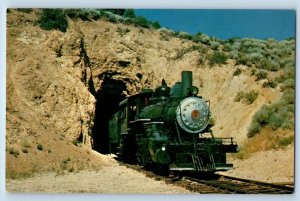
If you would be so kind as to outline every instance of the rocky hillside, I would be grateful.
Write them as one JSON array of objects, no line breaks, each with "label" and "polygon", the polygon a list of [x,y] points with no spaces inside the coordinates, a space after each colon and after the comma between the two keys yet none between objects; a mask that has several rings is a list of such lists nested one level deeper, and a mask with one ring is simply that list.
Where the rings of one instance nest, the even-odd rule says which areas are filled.
[{"label": "rocky hillside", "polygon": [[[103,19],[86,21],[68,18],[68,27],[66,32],[55,30],[44,30],[40,28],[38,21],[41,10],[34,10],[30,12],[22,12],[15,10],[9,10],[7,17],[7,110],[6,140],[7,175],[13,177],[43,170],[67,170],[72,171],[101,165],[101,159],[92,153],[91,148],[103,152],[107,149],[104,136],[98,135],[107,130],[107,120],[115,110],[119,100],[127,96],[136,93],[144,87],[154,87],[160,84],[162,77],[170,85],[180,80],[180,74],[183,69],[193,71],[193,84],[199,88],[200,93],[205,99],[209,100],[214,124],[213,129],[215,135],[221,137],[234,137],[242,147],[249,142],[247,137],[250,124],[254,115],[263,105],[275,103],[279,100],[284,92],[281,88],[282,82],[273,87],[267,87],[263,84],[286,74],[283,69],[267,70],[265,75],[261,76],[256,63],[248,63],[235,56],[233,49],[228,52],[228,43],[220,44],[204,42],[203,36],[200,42],[174,36],[166,29],[148,29],[134,25],[107,21]],[[295,135],[291,126],[284,136],[278,134],[278,139]],[[214,56],[218,59],[218,54],[227,55],[226,61],[220,62],[213,60]],[[293,59],[294,50],[289,55]],[[243,52],[246,57],[251,53]],[[232,43],[230,48],[237,44]]]}]

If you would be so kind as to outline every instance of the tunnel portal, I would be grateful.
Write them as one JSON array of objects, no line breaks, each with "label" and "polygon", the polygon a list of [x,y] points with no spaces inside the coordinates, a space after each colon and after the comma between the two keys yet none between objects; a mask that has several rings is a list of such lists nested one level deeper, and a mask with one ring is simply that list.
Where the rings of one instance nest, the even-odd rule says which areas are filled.
[{"label": "tunnel portal", "polygon": [[126,85],[124,81],[112,79],[113,78],[106,78],[103,82],[101,88],[97,91],[96,96],[97,101],[96,105],[95,114],[95,120],[93,130],[92,129],[93,135],[93,149],[99,152],[104,154],[108,154],[110,150],[109,145],[109,121],[116,112],[117,112],[119,103],[121,101],[125,98],[123,91],[126,91]]}]

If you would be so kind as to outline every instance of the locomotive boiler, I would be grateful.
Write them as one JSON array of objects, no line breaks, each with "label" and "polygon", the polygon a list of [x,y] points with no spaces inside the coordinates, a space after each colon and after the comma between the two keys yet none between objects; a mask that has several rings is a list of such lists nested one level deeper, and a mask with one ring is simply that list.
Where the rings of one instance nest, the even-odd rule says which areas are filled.
[{"label": "locomotive boiler", "polygon": [[211,131],[210,118],[210,103],[198,95],[198,88],[192,85],[192,71],[183,71],[181,81],[176,83],[170,88],[163,79],[161,85],[154,90],[150,89],[144,89],[139,93],[128,97],[119,104],[119,110],[109,122],[109,139],[111,151],[119,154],[123,161],[133,163],[138,163],[146,167],[150,167],[160,171],[179,170],[212,173],[216,171],[227,171],[234,165],[226,163],[226,153],[232,153],[237,152],[237,143],[231,138],[216,138]]}]

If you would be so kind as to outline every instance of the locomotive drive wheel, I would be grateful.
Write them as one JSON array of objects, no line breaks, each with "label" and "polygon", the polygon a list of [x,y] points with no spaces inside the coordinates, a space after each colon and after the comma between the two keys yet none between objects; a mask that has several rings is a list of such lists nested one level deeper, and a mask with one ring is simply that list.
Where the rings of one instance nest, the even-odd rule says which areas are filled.
[{"label": "locomotive drive wheel", "polygon": [[152,167],[153,165],[153,170],[156,174],[164,176],[168,176],[170,173],[169,165],[153,164]]}]

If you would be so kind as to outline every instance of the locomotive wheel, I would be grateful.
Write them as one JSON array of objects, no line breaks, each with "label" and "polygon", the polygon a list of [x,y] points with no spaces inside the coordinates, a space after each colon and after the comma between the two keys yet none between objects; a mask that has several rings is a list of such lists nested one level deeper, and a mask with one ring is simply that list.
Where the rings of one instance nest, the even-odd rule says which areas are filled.
[{"label": "locomotive wheel", "polygon": [[168,176],[170,173],[169,165],[153,164],[154,170],[153,170],[156,174],[164,176]]}]

